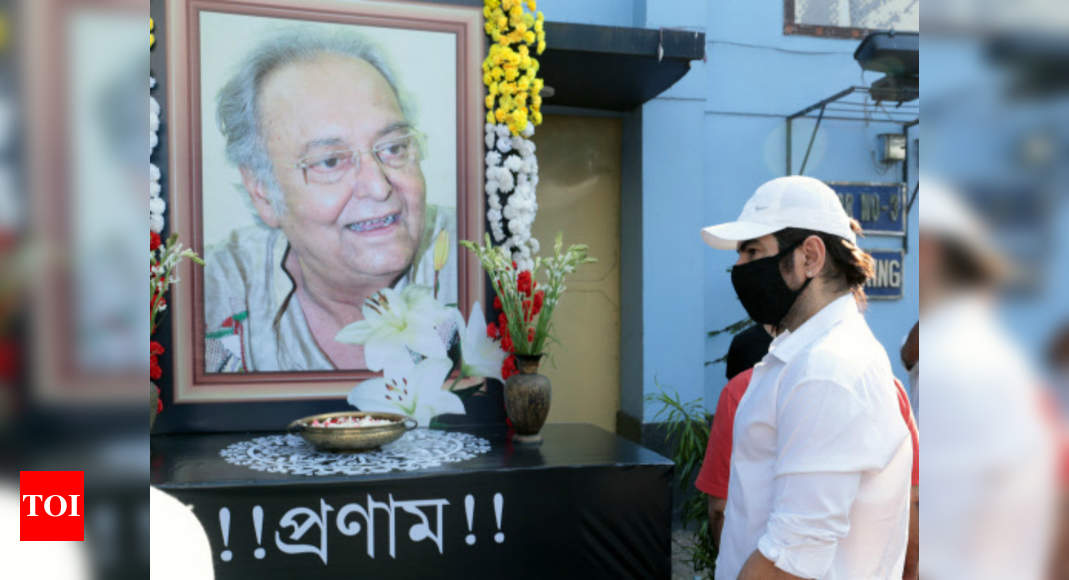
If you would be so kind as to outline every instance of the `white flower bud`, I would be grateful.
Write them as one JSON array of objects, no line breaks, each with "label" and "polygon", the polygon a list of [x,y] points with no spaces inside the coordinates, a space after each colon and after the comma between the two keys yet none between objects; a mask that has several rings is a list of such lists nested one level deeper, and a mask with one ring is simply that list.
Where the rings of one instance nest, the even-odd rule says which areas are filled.
[{"label": "white flower bud", "polygon": [[514,172],[519,172],[523,168],[524,164],[523,160],[519,156],[511,155],[504,160],[504,165],[509,171]]}]

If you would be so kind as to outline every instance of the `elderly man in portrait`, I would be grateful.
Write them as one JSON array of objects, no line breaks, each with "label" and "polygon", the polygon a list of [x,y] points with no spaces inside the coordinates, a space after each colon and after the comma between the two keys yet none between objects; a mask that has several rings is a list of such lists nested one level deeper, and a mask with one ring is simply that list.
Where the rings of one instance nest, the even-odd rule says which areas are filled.
[{"label": "elderly man in portrait", "polygon": [[[303,371],[365,368],[363,347],[335,341],[338,330],[361,318],[363,302],[386,287],[400,288],[408,284],[435,285],[434,243],[442,234],[455,249],[455,212],[426,204],[426,182],[420,165],[424,144],[395,74],[378,48],[362,37],[285,34],[264,42],[249,55],[218,94],[217,121],[226,141],[226,158],[239,168],[244,188],[260,224],[233,230],[225,242],[208,250],[205,277],[206,372]],[[438,272],[439,301],[455,304],[457,291],[455,264]],[[205,196],[224,194],[205,185]]]}]

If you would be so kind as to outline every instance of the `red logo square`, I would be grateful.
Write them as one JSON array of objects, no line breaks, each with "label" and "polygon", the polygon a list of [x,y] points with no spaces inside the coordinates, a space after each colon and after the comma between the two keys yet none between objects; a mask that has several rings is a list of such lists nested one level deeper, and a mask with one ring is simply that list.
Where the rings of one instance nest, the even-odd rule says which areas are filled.
[{"label": "red logo square", "polygon": [[20,476],[20,541],[84,541],[84,471],[21,471]]}]

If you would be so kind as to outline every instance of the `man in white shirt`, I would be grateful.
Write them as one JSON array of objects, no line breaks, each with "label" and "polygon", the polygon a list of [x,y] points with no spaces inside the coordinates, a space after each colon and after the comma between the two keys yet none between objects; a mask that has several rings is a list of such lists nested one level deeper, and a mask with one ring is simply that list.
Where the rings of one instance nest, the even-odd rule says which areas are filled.
[{"label": "man in white shirt", "polygon": [[873,336],[859,310],[864,304],[863,282],[872,275],[873,259],[855,245],[857,224],[846,215],[835,192],[815,178],[793,176],[774,179],[758,188],[736,221],[702,229],[703,239],[716,249],[737,249],[739,256],[731,277],[739,299],[754,322],[771,325],[778,331],[768,353],[757,366],[735,417],[728,500],[716,569],[716,579],[811,578],[848,579],[901,578],[907,544],[912,456],[911,441],[899,410],[892,372],[886,352]]},{"label": "man in white shirt", "polygon": [[1048,568],[1053,530],[1059,513],[1057,440],[1050,402],[1028,357],[1000,321],[999,300],[1003,285],[1011,280],[1012,267],[995,242],[995,238],[971,206],[948,185],[922,175],[924,206],[919,232],[919,306],[924,335],[924,394],[929,432],[922,463],[925,476],[924,503],[919,525],[926,546],[919,570],[924,579],[1033,580],[1057,577]]}]

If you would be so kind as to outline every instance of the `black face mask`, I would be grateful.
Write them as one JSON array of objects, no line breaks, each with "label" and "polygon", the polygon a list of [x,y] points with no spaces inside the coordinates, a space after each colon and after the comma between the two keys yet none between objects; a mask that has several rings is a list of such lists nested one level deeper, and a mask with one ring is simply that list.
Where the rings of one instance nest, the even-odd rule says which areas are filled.
[{"label": "black face mask", "polygon": [[802,243],[798,242],[775,255],[763,258],[733,267],[731,273],[732,282],[739,300],[752,320],[760,324],[770,324],[777,328],[800,294],[805,290],[812,278],[808,278],[798,290],[791,290],[787,285],[780,271],[779,265],[782,259]]}]

